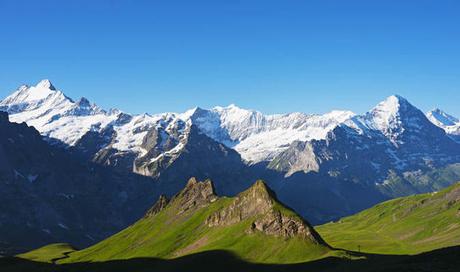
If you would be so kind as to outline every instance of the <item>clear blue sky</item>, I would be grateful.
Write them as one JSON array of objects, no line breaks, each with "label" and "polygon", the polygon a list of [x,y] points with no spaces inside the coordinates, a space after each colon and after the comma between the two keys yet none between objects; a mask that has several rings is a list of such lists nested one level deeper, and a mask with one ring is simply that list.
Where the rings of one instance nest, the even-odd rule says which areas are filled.
[{"label": "clear blue sky", "polygon": [[361,114],[387,96],[397,92],[425,111],[436,106],[460,117],[460,1],[386,0],[365,1],[291,0],[162,1],[95,1],[0,0],[0,96],[4,97],[22,83],[34,84],[42,78],[48,78],[69,96],[77,99],[84,96],[106,108],[115,107],[134,113],[146,112],[183,111],[194,106],[209,107],[233,103],[267,113],[298,111],[310,113],[320,113],[335,109],[349,109]]}]

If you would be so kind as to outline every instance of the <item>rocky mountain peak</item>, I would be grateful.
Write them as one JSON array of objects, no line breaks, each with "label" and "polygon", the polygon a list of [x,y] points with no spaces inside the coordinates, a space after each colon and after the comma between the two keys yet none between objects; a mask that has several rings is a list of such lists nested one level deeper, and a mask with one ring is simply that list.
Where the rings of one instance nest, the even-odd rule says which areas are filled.
[{"label": "rocky mountain peak", "polygon": [[276,196],[274,192],[261,180],[257,180],[249,189],[244,192],[244,197],[249,198],[256,200],[256,202],[260,203],[264,202],[268,205],[273,205],[274,201],[276,201]]},{"label": "rocky mountain peak", "polygon": [[165,209],[169,202],[169,201],[166,196],[162,194],[163,195],[160,195],[157,201],[146,213],[144,217],[147,218],[147,217],[151,217],[157,214],[164,209]]},{"label": "rocky mountain peak", "polygon": [[174,197],[172,201],[178,204],[179,210],[179,214],[187,211],[192,210],[206,206],[211,203],[218,199],[216,193],[215,195],[214,187],[211,180],[199,182],[196,178],[192,177],[187,183],[184,189],[176,195]]},{"label": "rocky mountain peak", "polygon": [[77,102],[76,104],[81,107],[91,107],[90,101],[86,98],[85,97],[81,97]]},{"label": "rocky mountain peak", "polygon": [[231,204],[215,212],[207,218],[206,223],[209,227],[227,226],[239,223],[245,221],[249,222],[249,227],[245,231],[249,233],[260,232],[269,235],[286,238],[291,238],[295,237],[304,239],[319,244],[327,245],[310,225],[288,208],[277,201],[275,193],[262,181],[258,180],[248,189],[237,196]]}]

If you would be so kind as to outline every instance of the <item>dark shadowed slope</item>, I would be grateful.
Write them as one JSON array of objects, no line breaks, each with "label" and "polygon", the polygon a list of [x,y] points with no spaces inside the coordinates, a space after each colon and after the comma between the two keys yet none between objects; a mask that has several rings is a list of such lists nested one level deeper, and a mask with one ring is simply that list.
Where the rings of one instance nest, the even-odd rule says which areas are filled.
[{"label": "dark shadowed slope", "polygon": [[248,272],[256,271],[261,272],[335,272],[383,272],[394,271],[457,272],[460,265],[460,247],[453,247],[436,250],[415,256],[403,255],[367,255],[363,258],[353,260],[336,257],[327,257],[323,259],[303,263],[291,264],[257,264],[244,261],[227,251],[207,251],[173,259],[143,258],[136,258],[125,260],[116,260],[100,262],[91,262],[56,265],[17,258],[0,258],[0,270],[6,272],[36,271],[41,272],[78,272],[82,271],[117,272],[126,272],[130,271],[145,272],[149,271],[155,272],[196,271],[205,272],[209,271]]},{"label": "dark shadowed slope", "polygon": [[19,124],[9,122],[7,114],[0,111],[0,254],[11,254],[25,251],[54,242],[68,242],[78,246],[88,246],[124,228],[139,218],[153,201],[154,191],[151,180],[135,175],[118,173],[94,164],[82,162],[65,152],[49,145],[33,127],[28,127],[25,123]]}]

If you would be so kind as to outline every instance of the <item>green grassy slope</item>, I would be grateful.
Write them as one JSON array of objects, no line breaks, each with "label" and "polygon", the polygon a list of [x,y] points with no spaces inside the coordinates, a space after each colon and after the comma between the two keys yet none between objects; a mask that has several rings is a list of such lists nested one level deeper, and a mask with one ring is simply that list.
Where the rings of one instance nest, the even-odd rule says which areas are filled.
[{"label": "green grassy slope", "polygon": [[[194,253],[215,250],[226,250],[247,261],[263,263],[294,263],[317,259],[326,256],[345,254],[340,251],[333,251],[325,245],[317,244],[309,240],[296,237],[287,238],[268,235],[259,231],[247,232],[253,223],[260,215],[246,219],[240,222],[223,226],[209,227],[205,222],[208,217],[217,211],[227,207],[232,204],[235,199],[222,197],[215,200],[203,207],[193,210],[181,213],[181,199],[173,199],[166,207],[154,216],[143,218],[133,225],[109,238],[89,248],[71,253],[68,258],[59,261],[59,263],[117,260],[144,257],[152,257],[166,259],[175,258]],[[301,219],[295,213],[276,201],[272,208],[292,218]]]},{"label": "green grassy slope", "polygon": [[60,259],[65,258],[66,254],[76,251],[73,247],[68,244],[62,243],[57,243],[55,244],[51,244],[26,253],[17,255],[17,257],[33,261],[42,262],[47,262],[51,263],[52,261]]},{"label": "green grassy slope", "polygon": [[460,182],[439,192],[405,197],[384,202],[364,211],[336,222],[323,225],[316,228],[323,238],[334,247],[357,251],[359,249],[364,252],[387,254],[413,254],[449,246],[460,245]]}]

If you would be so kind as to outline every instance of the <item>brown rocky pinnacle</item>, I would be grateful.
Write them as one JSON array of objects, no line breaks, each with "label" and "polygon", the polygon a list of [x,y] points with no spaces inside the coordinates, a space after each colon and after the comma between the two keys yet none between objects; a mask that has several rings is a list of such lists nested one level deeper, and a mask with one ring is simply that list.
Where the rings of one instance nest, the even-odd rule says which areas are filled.
[{"label": "brown rocky pinnacle", "polygon": [[172,201],[176,202],[177,201],[180,208],[178,215],[186,211],[197,209],[206,206],[210,203],[214,202],[218,198],[214,191],[213,185],[211,181],[207,180],[202,182],[198,182],[195,177],[191,177],[187,183],[184,189],[173,197]]},{"label": "brown rocky pinnacle", "polygon": [[307,239],[317,244],[327,245],[315,230],[310,225],[288,208],[278,202],[274,193],[266,186],[264,182],[259,180],[255,184],[245,191],[239,194],[230,205],[217,211],[209,216],[205,223],[210,227],[226,226],[238,223],[247,220],[253,220],[250,226],[247,230],[248,233],[253,233],[259,231],[268,235],[286,238],[299,237],[303,239]]}]

